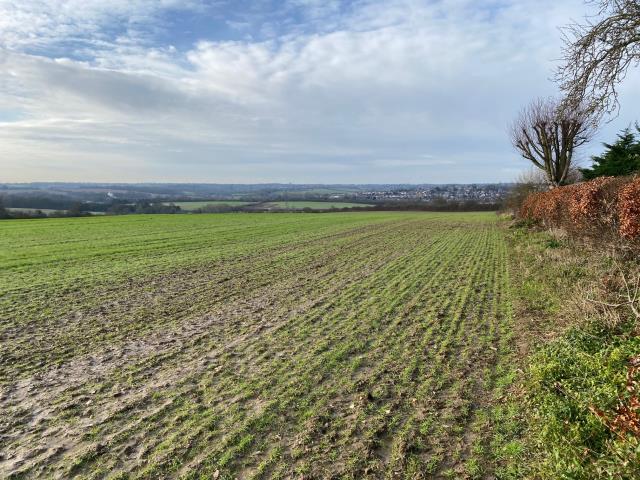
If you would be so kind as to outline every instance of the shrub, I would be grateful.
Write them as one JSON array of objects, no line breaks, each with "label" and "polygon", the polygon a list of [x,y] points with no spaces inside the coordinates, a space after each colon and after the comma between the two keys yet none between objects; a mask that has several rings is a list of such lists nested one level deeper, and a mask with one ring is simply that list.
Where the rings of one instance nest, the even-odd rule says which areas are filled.
[{"label": "shrub", "polygon": [[520,211],[520,216],[525,219],[539,223],[548,228],[561,228],[574,237],[594,237],[600,240],[617,240],[621,238],[634,241],[640,239],[640,177],[600,177],[593,180],[530,195],[524,203]]},{"label": "shrub", "polygon": [[542,478],[592,479],[597,478],[636,479],[640,473],[639,441],[634,431],[626,432],[636,424],[628,421],[621,422],[619,412],[638,399],[629,390],[629,363],[640,355],[640,342],[635,334],[635,322],[610,328],[596,322],[571,329],[566,334],[545,346],[533,357],[528,384],[531,411],[535,430],[535,441],[539,450],[546,453],[538,475]]},{"label": "shrub", "polygon": [[592,157],[593,163],[593,167],[580,170],[584,176],[584,178],[588,180],[602,176],[621,176],[630,175],[640,170],[640,140],[637,134],[640,133],[640,125],[635,125],[636,133],[629,128],[622,131],[618,136],[618,140],[613,144],[603,143],[606,150],[602,155]]},{"label": "shrub", "polygon": [[619,202],[619,219],[620,223],[619,228],[620,235],[625,238],[636,239],[640,237],[640,177],[638,177],[626,185],[620,190],[618,204]]},{"label": "shrub", "polygon": [[608,177],[601,177],[591,181],[580,184],[574,195],[569,199],[569,209],[575,229],[575,233],[583,235],[600,235],[604,233],[615,236],[617,230],[618,220],[617,210],[618,204],[618,194],[620,187],[626,183],[627,179]]}]

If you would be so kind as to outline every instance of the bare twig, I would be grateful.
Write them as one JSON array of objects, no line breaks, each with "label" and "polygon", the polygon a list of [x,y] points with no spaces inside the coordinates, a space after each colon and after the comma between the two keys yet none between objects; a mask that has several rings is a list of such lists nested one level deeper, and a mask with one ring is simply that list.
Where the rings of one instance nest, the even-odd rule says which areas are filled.
[{"label": "bare twig", "polygon": [[594,112],[607,113],[617,112],[619,108],[617,85],[625,78],[629,67],[638,65],[640,61],[640,0],[599,0],[590,2],[599,6],[597,15],[586,19],[584,24],[575,23],[564,28],[564,61],[557,73],[557,80],[571,101],[583,101],[590,98],[590,107]]},{"label": "bare twig", "polygon": [[591,303],[612,308],[619,308],[625,306],[629,304],[629,302],[620,303],[614,304],[601,301],[589,298],[586,298],[587,301]]},{"label": "bare twig", "polygon": [[614,262],[624,285],[624,292],[617,294],[622,301],[619,303],[611,303],[593,299],[591,298],[585,298],[588,302],[602,306],[615,309],[623,307],[628,307],[635,316],[636,318],[640,320],[640,273],[635,280],[629,280],[622,267],[614,259]]}]

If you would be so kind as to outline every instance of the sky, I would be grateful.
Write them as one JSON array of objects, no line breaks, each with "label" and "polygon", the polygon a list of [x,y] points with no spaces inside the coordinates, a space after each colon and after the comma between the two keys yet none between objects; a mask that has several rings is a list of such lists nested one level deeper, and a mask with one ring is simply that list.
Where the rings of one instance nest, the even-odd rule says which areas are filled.
[{"label": "sky", "polygon": [[[131,182],[300,183],[470,183],[511,181],[529,165],[514,152],[508,137],[508,125],[523,106],[533,98],[558,94],[552,78],[561,53],[560,27],[591,12],[583,0],[25,0],[0,0],[0,182],[61,181]],[[583,162],[601,150],[600,142],[614,139],[616,132],[638,120],[633,108],[640,103],[640,73],[633,71],[621,87],[622,110],[579,155]]]}]

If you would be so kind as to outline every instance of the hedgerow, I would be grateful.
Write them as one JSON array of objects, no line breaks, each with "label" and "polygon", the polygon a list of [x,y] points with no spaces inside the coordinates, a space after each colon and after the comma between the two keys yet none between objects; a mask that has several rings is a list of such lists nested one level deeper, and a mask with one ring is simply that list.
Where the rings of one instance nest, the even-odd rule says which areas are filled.
[{"label": "hedgerow", "polygon": [[634,177],[600,177],[591,181],[557,188],[546,192],[534,193],[525,200],[520,211],[521,217],[541,224],[549,228],[557,228],[565,230],[569,235],[581,237],[596,237],[601,240],[622,239],[636,243],[640,238],[640,176]]},{"label": "hedgerow", "polygon": [[619,196],[619,209],[620,225],[619,230],[621,235],[626,238],[636,238],[640,237],[640,177],[637,177],[621,189]]}]

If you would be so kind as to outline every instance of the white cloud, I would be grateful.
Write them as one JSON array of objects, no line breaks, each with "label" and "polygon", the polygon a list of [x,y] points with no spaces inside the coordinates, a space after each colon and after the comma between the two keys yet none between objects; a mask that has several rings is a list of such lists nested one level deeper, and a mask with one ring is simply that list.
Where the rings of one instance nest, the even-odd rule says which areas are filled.
[{"label": "white cloud", "polygon": [[204,7],[200,1],[192,0],[14,0],[0,0],[0,44],[5,48],[13,49],[45,47],[50,48],[58,44],[67,44],[80,41],[92,44],[96,47],[104,47],[112,45],[109,31],[123,32],[118,38],[122,42],[128,42],[127,37],[142,39],[143,31],[153,27],[158,20],[155,16],[161,12],[173,9],[200,9]]},{"label": "white cloud", "polygon": [[[61,1],[44,2],[0,0],[0,38],[4,38],[4,50],[0,50],[0,107],[21,113],[0,126],[3,148],[0,167],[16,180],[51,178],[112,180],[109,173],[82,176],[63,158],[82,158],[82,175],[91,172],[91,164],[103,166],[111,154],[115,163],[154,180],[246,181],[412,181],[416,182],[508,180],[519,164],[506,139],[506,124],[528,98],[553,93],[555,87],[547,80],[559,51],[559,26],[584,11],[581,0],[571,0],[560,5],[551,0],[499,1],[493,5],[465,0],[364,0],[347,5],[313,0],[287,0],[290,8],[303,8],[308,25],[324,24],[303,33],[296,25],[268,40],[219,41],[204,38],[185,52],[168,45],[152,45],[139,32],[160,21],[157,13],[177,6],[180,1]],[[82,36],[85,60],[51,59],[26,51],[51,41],[59,45]],[[124,33],[113,34],[114,25],[127,25]],[[27,161],[40,169],[20,167]],[[204,8],[192,2],[190,8]]]}]

